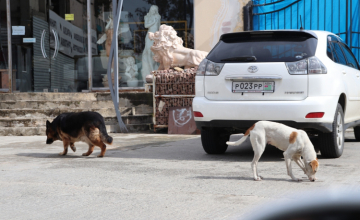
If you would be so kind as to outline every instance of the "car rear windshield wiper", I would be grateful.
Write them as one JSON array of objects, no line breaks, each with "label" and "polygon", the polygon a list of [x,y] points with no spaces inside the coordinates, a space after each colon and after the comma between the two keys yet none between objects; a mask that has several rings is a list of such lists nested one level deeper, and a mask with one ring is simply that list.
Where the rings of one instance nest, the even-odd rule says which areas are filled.
[{"label": "car rear windshield wiper", "polygon": [[220,60],[223,61],[236,61],[249,62],[253,62],[257,60],[255,56],[243,56],[241,57],[233,57]]}]

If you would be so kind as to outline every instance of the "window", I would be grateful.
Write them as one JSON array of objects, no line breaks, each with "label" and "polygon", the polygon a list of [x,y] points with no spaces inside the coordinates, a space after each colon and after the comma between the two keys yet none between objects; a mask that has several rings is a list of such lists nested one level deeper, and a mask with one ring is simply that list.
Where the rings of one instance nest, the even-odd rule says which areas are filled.
[{"label": "window", "polygon": [[327,44],[327,55],[331,60],[335,61],[334,56],[332,50],[332,48],[328,39]]},{"label": "window", "polygon": [[334,42],[333,41],[332,45],[334,49],[335,54],[337,55],[338,61],[335,62],[345,65],[347,65],[347,62],[345,57],[343,53],[339,44]]},{"label": "window", "polygon": [[317,44],[317,39],[312,36],[306,35],[302,35],[297,32],[279,32],[267,33],[266,32],[257,34],[240,33],[232,34],[222,37],[218,44],[213,49],[209,54],[207,58],[214,62],[223,63],[224,61],[229,62],[245,62],[243,61],[231,61],[232,58],[247,57],[256,56],[256,62],[292,62],[307,58],[315,55],[315,52]]},{"label": "window", "polygon": [[[159,64],[153,60],[153,55],[151,48],[153,42],[149,39],[148,34],[150,32],[154,33],[159,30],[160,25],[165,24],[173,27],[177,32],[177,36],[181,37],[183,41],[183,46],[189,48],[194,48],[193,11],[193,0],[184,1],[180,0],[156,1],[140,0],[133,0],[129,1],[124,1],[121,14],[118,41],[118,49],[119,87],[143,87],[147,76],[154,70],[158,70]],[[92,29],[96,31],[96,37],[93,41],[96,43],[97,47],[93,56],[93,74],[92,79],[94,88],[108,87],[107,70],[108,58],[113,35],[113,26],[112,5],[110,0],[93,0],[93,25]]]},{"label": "window", "polygon": [[356,69],[359,69],[357,60],[356,59],[349,48],[344,44],[340,44],[346,57],[348,62],[347,65]]}]

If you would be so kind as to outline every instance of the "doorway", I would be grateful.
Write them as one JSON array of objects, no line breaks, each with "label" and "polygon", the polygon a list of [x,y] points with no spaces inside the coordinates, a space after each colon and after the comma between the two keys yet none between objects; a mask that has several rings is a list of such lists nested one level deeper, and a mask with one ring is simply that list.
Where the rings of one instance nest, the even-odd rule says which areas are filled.
[{"label": "doorway", "polygon": [[35,1],[29,0],[12,0],[10,6],[11,10],[12,28],[12,44],[16,49],[16,55],[13,59],[15,70],[17,87],[22,92],[80,92],[88,88],[87,54],[87,27],[86,12],[87,14],[86,0],[79,1],[75,0],[56,1],[52,0],[39,0]]}]

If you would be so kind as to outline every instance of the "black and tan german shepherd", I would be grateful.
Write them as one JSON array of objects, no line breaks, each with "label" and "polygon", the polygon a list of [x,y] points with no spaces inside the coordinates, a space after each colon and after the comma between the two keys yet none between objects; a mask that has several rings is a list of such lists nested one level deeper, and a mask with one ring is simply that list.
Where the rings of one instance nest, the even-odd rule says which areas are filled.
[{"label": "black and tan german shepherd", "polygon": [[61,114],[54,119],[52,123],[46,120],[46,133],[47,137],[46,144],[52,144],[54,141],[59,140],[63,141],[64,151],[59,154],[66,156],[69,144],[71,148],[75,153],[76,149],[73,143],[80,141],[86,142],[89,146],[88,152],[81,154],[84,156],[89,156],[93,151],[95,146],[99,146],[101,148],[101,152],[97,157],[103,157],[106,151],[106,144],[112,144],[113,138],[109,136],[106,130],[104,119],[99,113],[95,112],[82,112],[78,113],[65,113]]}]

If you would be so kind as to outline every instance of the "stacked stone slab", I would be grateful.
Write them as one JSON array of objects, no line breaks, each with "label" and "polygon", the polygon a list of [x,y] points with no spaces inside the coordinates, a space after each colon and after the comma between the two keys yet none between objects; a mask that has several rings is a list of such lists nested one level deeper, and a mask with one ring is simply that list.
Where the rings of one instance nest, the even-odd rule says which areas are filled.
[{"label": "stacked stone slab", "polygon": [[[176,71],[172,69],[168,70],[154,71],[153,73],[156,86],[155,87],[155,95],[159,95],[159,97],[156,97],[156,110],[155,114],[156,118],[156,125],[168,125],[169,109],[171,107],[192,107],[193,97],[175,97],[183,95],[191,96],[195,95],[195,82],[196,68],[192,68],[190,69],[186,69],[183,71]],[[164,102],[165,104],[161,110],[159,109],[160,101]],[[162,95],[174,95],[174,97],[162,97]]]},{"label": "stacked stone slab", "polygon": [[[40,135],[45,135],[46,120],[52,121],[58,115],[62,113],[70,112],[96,111],[103,115],[107,128],[108,132],[119,132],[119,127],[117,121],[116,115],[110,93],[11,93],[13,94],[0,93],[0,136],[13,135],[19,136]],[[122,119],[130,132],[135,132],[150,131],[152,128],[152,115],[153,111],[152,102],[152,93],[133,92],[119,93],[119,107],[122,115]]]}]

